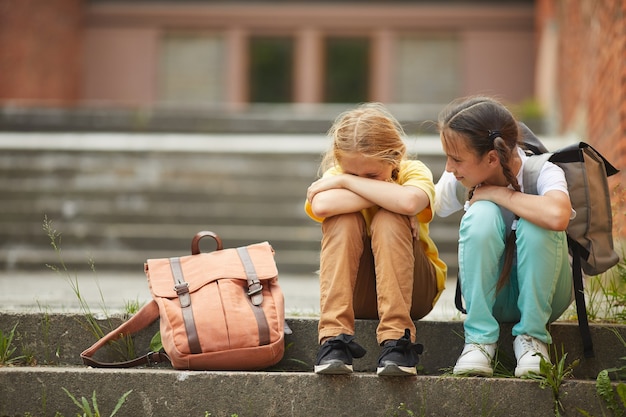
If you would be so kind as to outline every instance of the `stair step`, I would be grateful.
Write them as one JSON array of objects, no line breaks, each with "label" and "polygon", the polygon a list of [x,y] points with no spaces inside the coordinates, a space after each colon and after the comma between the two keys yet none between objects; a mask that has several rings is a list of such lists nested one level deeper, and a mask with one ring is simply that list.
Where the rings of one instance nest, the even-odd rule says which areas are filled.
[{"label": "stair step", "polygon": [[[345,376],[319,376],[312,372],[317,349],[317,319],[291,317],[286,320],[294,333],[285,337],[285,356],[277,365],[265,371],[247,372],[178,371],[163,363],[154,368],[114,369],[92,369],[81,365],[79,354],[96,340],[84,325],[84,317],[78,314],[16,313],[0,313],[0,328],[6,335],[17,322],[16,355],[27,354],[36,360],[37,366],[0,367],[0,416],[25,415],[51,415],[56,411],[72,416],[77,410],[62,388],[77,396],[90,398],[94,390],[101,410],[109,413],[125,391],[133,390],[120,412],[129,416],[205,416],[207,411],[212,416],[309,416],[324,415],[355,416],[417,415],[430,416],[462,416],[487,415],[543,416],[554,415],[551,389],[543,389],[537,381],[508,378],[459,378],[448,375],[463,345],[461,321],[442,322],[416,321],[418,340],[426,346],[420,358],[420,371],[417,377],[401,378],[379,377],[375,376],[376,360],[380,348],[375,339],[376,320],[356,320],[357,341],[369,351],[365,357],[354,361],[355,374]],[[626,325],[591,325],[596,358],[583,358],[577,325],[558,321],[550,329],[560,355],[562,347],[567,352],[566,365],[579,358],[581,364],[573,370],[576,378],[565,380],[560,392],[565,415],[576,415],[579,409],[594,415],[602,415],[602,401],[596,396],[594,379],[600,370],[616,366],[625,353],[617,337],[626,337]],[[498,360],[511,372],[512,344],[511,327],[503,324]],[[134,341],[138,354],[144,353],[151,338],[158,329],[158,321],[135,336]],[[115,328],[123,321],[115,316],[109,323],[105,320],[98,321],[101,326]],[[101,360],[116,361],[112,353],[105,353]]]},{"label": "stair step", "polygon": [[[263,372],[191,372],[156,369],[117,370],[58,367],[37,367],[33,368],[0,368],[0,415],[22,415],[28,411],[33,415],[51,415],[57,411],[67,416],[76,414],[78,409],[63,390],[64,387],[77,398],[84,397],[91,403],[94,391],[100,411],[109,414],[124,392],[132,390],[118,413],[122,416],[235,416],[239,417],[278,416],[306,417],[315,416],[400,416],[404,415],[461,417],[474,416],[505,416],[530,417],[554,415],[554,402],[549,389],[542,389],[536,381],[492,378],[463,378],[422,376],[405,378],[377,377],[372,373],[343,376],[319,376],[311,373]],[[577,415],[580,409],[599,416],[602,410],[593,381],[566,381],[561,388],[564,415]]]},{"label": "stair step", "polygon": [[[320,226],[304,214],[303,205],[307,187],[316,177],[321,155],[328,143],[324,135],[220,135],[93,133],[6,133],[0,133],[0,191],[4,198],[0,215],[0,270],[39,270],[58,259],[42,229],[45,216],[62,236],[61,246],[67,266],[73,270],[88,270],[91,258],[99,270],[133,271],[141,268],[146,259],[188,253],[192,236],[200,230],[211,230],[219,234],[227,248],[268,240],[274,246],[279,271],[291,273],[309,273],[319,268]],[[436,217],[431,224],[431,234],[452,277],[456,275],[458,224],[458,216],[444,219]],[[437,136],[411,138],[407,143],[410,150],[431,167],[435,179],[440,175],[445,163]]]}]

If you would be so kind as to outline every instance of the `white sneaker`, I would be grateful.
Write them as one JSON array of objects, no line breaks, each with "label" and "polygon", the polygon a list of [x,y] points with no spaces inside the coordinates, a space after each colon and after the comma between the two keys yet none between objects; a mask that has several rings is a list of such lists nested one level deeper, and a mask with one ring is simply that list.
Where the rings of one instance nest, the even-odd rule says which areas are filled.
[{"label": "white sneaker", "polygon": [[550,364],[550,359],[547,345],[541,341],[533,337],[526,335],[519,335],[514,340],[513,347],[517,362],[517,366],[515,370],[515,376],[518,377],[525,376],[532,372],[540,374],[540,362],[542,357]]},{"label": "white sneaker", "polygon": [[455,375],[472,376],[493,376],[493,368],[491,364],[495,354],[497,343],[487,344],[472,344],[465,344],[464,348],[454,368],[453,373]]}]

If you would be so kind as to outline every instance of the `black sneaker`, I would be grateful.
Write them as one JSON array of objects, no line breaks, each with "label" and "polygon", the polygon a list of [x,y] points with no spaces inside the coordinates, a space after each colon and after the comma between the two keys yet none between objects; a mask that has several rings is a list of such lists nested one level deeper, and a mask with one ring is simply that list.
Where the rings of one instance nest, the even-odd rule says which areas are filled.
[{"label": "black sneaker", "polygon": [[353,372],[352,359],[365,356],[366,350],[354,341],[354,336],[345,334],[341,334],[324,342],[320,348],[316,360],[314,371],[317,374],[348,374]]},{"label": "black sneaker", "polygon": [[406,329],[403,337],[397,340],[393,340],[385,342],[378,361],[377,375],[382,376],[409,376],[417,374],[416,366],[419,361],[419,356],[423,351],[423,345],[419,344],[414,344],[411,342],[409,329]]}]

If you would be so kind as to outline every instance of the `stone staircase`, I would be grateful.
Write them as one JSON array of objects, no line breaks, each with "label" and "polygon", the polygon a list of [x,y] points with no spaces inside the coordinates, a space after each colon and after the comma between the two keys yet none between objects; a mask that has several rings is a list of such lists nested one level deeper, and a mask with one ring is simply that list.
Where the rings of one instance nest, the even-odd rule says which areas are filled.
[{"label": "stone staircase", "polygon": [[[303,204],[307,187],[316,177],[321,154],[329,143],[323,135],[166,134],[92,133],[0,133],[0,268],[9,271],[39,270],[59,260],[42,226],[46,217],[61,237],[60,246],[65,264],[72,270],[87,270],[91,259],[98,270],[139,270],[146,259],[187,254],[194,234],[201,230],[212,230],[222,238],[225,248],[268,240],[276,251],[276,259],[281,273],[310,274],[317,270],[321,227],[304,215]],[[456,271],[456,245],[458,218],[435,218],[430,231],[453,275]],[[443,171],[444,161],[437,138],[428,136],[411,140],[410,149],[419,148],[420,158],[430,166],[436,180]],[[206,243],[203,250],[212,250],[212,243]]]},{"label": "stone staircase", "polygon": [[[220,235],[226,248],[267,240],[274,246],[280,273],[311,275],[318,268],[319,226],[305,216],[302,206],[307,186],[316,176],[319,158],[328,143],[324,136],[311,134],[268,134],[68,133],[0,133],[0,266],[6,274],[42,270],[59,260],[42,227],[46,217],[61,236],[59,244],[67,269],[88,270],[90,258],[100,270],[141,272],[145,259],[188,254],[192,236],[199,230],[212,230]],[[419,341],[425,345],[417,378],[380,378],[374,372],[379,349],[374,338],[376,321],[358,320],[356,330],[358,340],[370,353],[355,362],[355,373],[349,376],[321,377],[311,372],[317,350],[317,319],[309,317],[288,317],[293,334],[286,337],[285,358],[270,370],[249,372],[178,371],[165,366],[124,370],[87,368],[80,363],[79,353],[94,342],[80,315],[48,313],[40,307],[40,313],[0,313],[0,329],[5,337],[16,323],[15,353],[32,359],[30,366],[0,366],[0,416],[29,416],[75,415],[79,410],[62,389],[91,402],[94,391],[102,414],[108,416],[123,393],[133,389],[117,416],[288,416],[301,417],[327,415],[338,416],[552,416],[556,399],[562,403],[561,415],[613,415],[596,393],[595,378],[601,370],[623,365],[625,326],[592,324],[596,358],[584,359],[576,324],[559,322],[550,326],[556,351],[567,351],[566,364],[580,359],[573,378],[563,381],[556,398],[552,390],[536,381],[511,378],[454,378],[448,374],[462,347],[462,321],[417,321]],[[458,217],[446,219],[435,218],[430,231],[450,269],[450,277],[456,276],[456,249]],[[444,162],[436,136],[410,138],[409,149],[430,166],[436,179],[442,173]],[[510,328],[503,325],[499,357],[504,374],[513,370]],[[158,327],[158,322],[134,337],[138,353],[144,352]],[[113,329],[122,319],[114,318],[102,326]],[[203,250],[213,250],[212,242],[203,242]]]}]

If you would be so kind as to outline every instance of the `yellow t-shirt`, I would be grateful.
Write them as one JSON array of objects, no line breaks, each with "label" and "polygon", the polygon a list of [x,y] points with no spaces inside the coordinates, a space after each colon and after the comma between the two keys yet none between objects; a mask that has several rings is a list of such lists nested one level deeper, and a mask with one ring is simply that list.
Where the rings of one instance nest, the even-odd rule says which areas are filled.
[{"label": "yellow t-shirt", "polygon": [[[435,187],[433,182],[432,173],[428,167],[420,161],[416,160],[405,160],[401,162],[396,183],[402,185],[414,186],[424,191],[428,197],[430,202],[429,206],[417,214],[416,217],[419,223],[419,238],[424,248],[426,254],[435,268],[437,281],[438,294],[433,303],[434,304],[438,299],[445,286],[447,270],[447,266],[439,257],[438,250],[429,234],[429,224],[432,220],[434,216]],[[380,207],[374,206],[360,211],[366,222],[368,234],[371,221]],[[312,213],[311,206],[308,200],[305,203],[305,210],[309,217],[318,222],[322,222],[324,219],[316,216]],[[323,177],[338,175],[342,173],[339,167],[332,167],[324,173]]]}]

